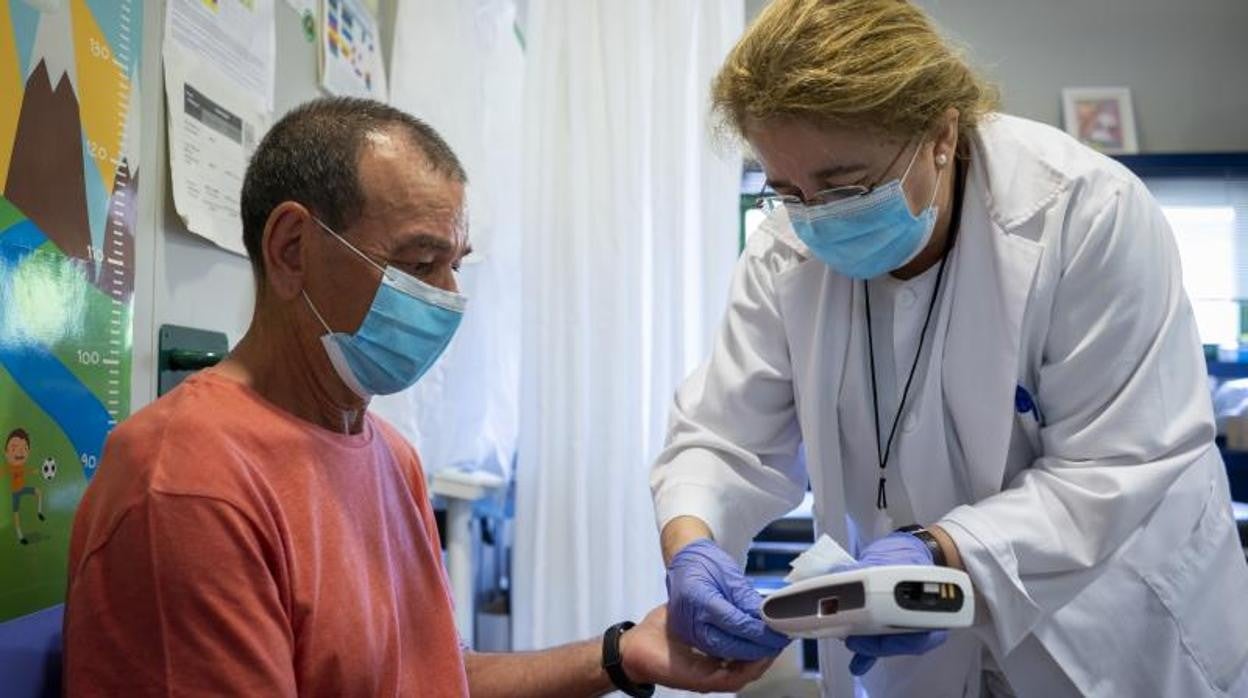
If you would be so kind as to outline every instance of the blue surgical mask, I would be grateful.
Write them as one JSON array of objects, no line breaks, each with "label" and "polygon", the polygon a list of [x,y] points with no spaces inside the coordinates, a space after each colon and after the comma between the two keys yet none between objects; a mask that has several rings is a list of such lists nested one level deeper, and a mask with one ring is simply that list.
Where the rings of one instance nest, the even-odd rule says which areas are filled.
[{"label": "blue surgical mask", "polygon": [[937,217],[937,208],[934,203],[940,175],[938,170],[937,183],[928,206],[917,216],[911,213],[902,185],[917,159],[918,147],[902,176],[859,196],[812,206],[800,204],[786,204],[789,220],[796,234],[815,256],[837,272],[854,279],[871,279],[900,268],[916,257],[930,239]]},{"label": "blue surgical mask", "polygon": [[382,273],[382,279],[360,328],[353,333],[333,332],[304,290],[304,299],[327,331],[321,340],[330,361],[340,379],[361,398],[397,393],[415,384],[442,354],[460,324],[467,301],[464,296],[434,287],[391,266],[382,267],[361,252],[322,222],[317,221],[326,231]]}]

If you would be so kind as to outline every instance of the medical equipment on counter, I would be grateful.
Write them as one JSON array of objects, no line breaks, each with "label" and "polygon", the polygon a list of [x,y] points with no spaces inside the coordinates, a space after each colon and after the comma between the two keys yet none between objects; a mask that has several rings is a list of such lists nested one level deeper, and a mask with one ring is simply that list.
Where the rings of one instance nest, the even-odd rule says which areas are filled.
[{"label": "medical equipment on counter", "polygon": [[455,468],[444,468],[433,475],[431,487],[432,493],[446,498],[447,502],[447,568],[453,596],[456,626],[462,641],[472,645],[474,641],[474,600],[472,554],[473,536],[472,515],[474,503],[506,484],[500,476],[488,472]]},{"label": "medical equipment on counter", "polygon": [[762,618],[770,628],[787,635],[800,638],[846,637],[852,635],[875,635],[967,627],[971,625],[974,614],[973,590],[967,573],[952,568],[932,566],[899,565],[860,568],[818,576],[798,582],[769,595],[762,605]]}]

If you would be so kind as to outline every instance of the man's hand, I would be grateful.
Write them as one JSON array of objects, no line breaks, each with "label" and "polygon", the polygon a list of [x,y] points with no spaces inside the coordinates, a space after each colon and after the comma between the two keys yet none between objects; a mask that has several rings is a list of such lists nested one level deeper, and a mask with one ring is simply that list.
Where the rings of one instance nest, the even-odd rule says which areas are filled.
[{"label": "man's hand", "polygon": [[650,612],[642,622],[623,634],[619,640],[624,672],[636,684],[653,683],[673,688],[701,692],[736,692],[762,675],[773,661],[774,656],[750,662],[723,661],[698,653],[667,632],[667,606],[659,606]]},{"label": "man's hand", "polygon": [[[466,651],[464,657],[470,692],[473,698],[538,698],[548,696],[601,696],[612,690],[612,682],[603,667],[602,637],[537,652],[491,654]],[[750,662],[723,661],[698,653],[667,632],[666,606],[660,606],[649,613],[643,621],[620,635],[619,648],[623,672],[635,684],[658,684],[677,689],[701,692],[734,692],[758,678],[772,662],[771,658]]]}]

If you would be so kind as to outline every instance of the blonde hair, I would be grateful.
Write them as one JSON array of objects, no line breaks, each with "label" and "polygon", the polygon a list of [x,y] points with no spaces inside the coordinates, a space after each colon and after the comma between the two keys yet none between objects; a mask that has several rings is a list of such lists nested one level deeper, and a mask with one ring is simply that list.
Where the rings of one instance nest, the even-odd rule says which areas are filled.
[{"label": "blonde hair", "polygon": [[906,137],[934,129],[949,106],[960,111],[959,132],[962,143],[985,115],[997,109],[999,101],[997,89],[979,77],[956,49],[939,35],[927,15],[908,0],[775,0],[768,5],[730,53],[712,84],[712,105],[729,128],[744,136],[748,126],[779,118],[808,119],[819,125],[846,126]]}]

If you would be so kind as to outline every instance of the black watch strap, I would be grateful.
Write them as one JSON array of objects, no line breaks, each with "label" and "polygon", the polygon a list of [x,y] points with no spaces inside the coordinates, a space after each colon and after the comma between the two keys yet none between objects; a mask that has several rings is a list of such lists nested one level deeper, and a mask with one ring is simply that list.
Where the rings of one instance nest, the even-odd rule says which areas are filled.
[{"label": "black watch strap", "polygon": [[899,528],[898,532],[908,533],[914,536],[924,543],[932,554],[933,561],[936,566],[947,566],[945,557],[942,549],[936,538],[927,530],[921,526],[915,525]]},{"label": "black watch strap", "polygon": [[626,621],[613,625],[607,629],[603,636],[602,665],[607,674],[616,688],[627,695],[637,698],[648,698],[653,695],[656,687],[652,684],[634,684],[625,673],[622,666],[622,655],[620,651],[620,637],[628,630],[635,626],[633,622]]}]

